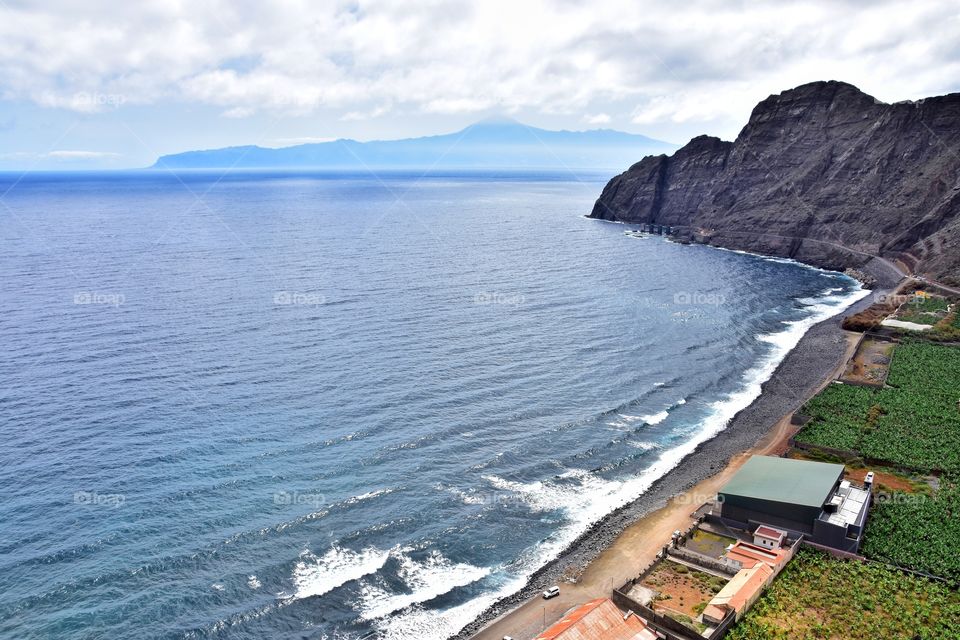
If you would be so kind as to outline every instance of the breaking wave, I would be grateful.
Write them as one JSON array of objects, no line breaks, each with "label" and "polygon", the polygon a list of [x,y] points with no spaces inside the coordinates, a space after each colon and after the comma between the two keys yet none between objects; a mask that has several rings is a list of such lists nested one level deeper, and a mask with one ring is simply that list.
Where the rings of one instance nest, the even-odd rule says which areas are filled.
[{"label": "breaking wave", "polygon": [[292,579],[296,589],[292,595],[281,594],[281,599],[299,599],[323,595],[343,585],[379,571],[384,565],[391,553],[371,548],[358,552],[334,546],[320,558],[307,549],[302,553],[294,568]]}]

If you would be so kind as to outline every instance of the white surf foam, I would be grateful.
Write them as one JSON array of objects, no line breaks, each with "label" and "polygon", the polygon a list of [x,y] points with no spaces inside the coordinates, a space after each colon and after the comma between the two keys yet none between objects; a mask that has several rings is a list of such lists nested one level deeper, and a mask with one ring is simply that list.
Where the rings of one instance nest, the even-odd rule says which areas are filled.
[{"label": "white surf foam", "polygon": [[[462,605],[441,611],[426,609],[416,605],[399,614],[379,619],[378,628],[385,640],[415,637],[425,640],[443,640],[457,633],[492,604],[522,588],[531,574],[555,558],[593,524],[609,513],[633,501],[701,444],[723,430],[734,415],[747,406],[759,395],[762,384],[770,378],[778,365],[810,327],[838,313],[854,302],[868,295],[869,291],[859,289],[845,296],[829,296],[818,300],[808,308],[812,314],[803,320],[787,323],[784,331],[757,337],[775,346],[758,366],[744,374],[742,388],[712,405],[710,414],[701,424],[699,430],[677,447],[664,451],[650,467],[635,476],[621,481],[607,480],[575,468],[560,475],[557,481],[522,483],[491,475],[483,478],[495,488],[513,492],[533,511],[563,511],[567,519],[565,526],[526,552],[510,570],[513,577],[494,592],[474,599]],[[652,443],[636,443],[641,448]]]},{"label": "white surf foam", "polygon": [[792,265],[811,270],[823,273],[831,277],[846,277],[841,274],[823,269],[812,265],[789,258],[777,257],[743,250],[726,248],[717,246],[712,248],[723,251],[760,258],[765,261],[769,262]]},{"label": "white surf foam", "polygon": [[258,589],[263,585],[256,575],[250,574],[248,578],[247,584],[250,589]]},{"label": "white surf foam", "polygon": [[392,488],[385,488],[365,493],[357,496],[354,496],[344,501],[343,505],[351,505],[374,498],[392,493],[396,490]]},{"label": "white surf foam", "polygon": [[647,424],[652,426],[661,423],[669,417],[669,414],[667,410],[664,410],[657,413],[640,417]]},{"label": "white surf foam", "polygon": [[[760,395],[763,384],[771,378],[776,369],[790,351],[795,347],[810,328],[842,311],[855,302],[867,296],[870,292],[858,286],[856,290],[844,295],[829,295],[815,299],[806,308],[811,314],[805,318],[794,321],[784,321],[785,330],[777,332],[758,335],[757,339],[772,345],[772,350],[755,368],[748,371],[743,375],[743,385],[740,390],[732,393],[725,399],[712,404],[713,413],[702,423],[702,428],[694,440],[698,444],[712,437],[724,429],[730,420],[740,411],[748,406]],[[685,445],[683,449],[694,450]]]},{"label": "white surf foam", "polygon": [[294,568],[292,579],[296,589],[292,596],[281,594],[281,599],[298,599],[325,594],[347,583],[376,572],[383,567],[389,556],[389,552],[371,548],[358,552],[334,546],[320,558],[307,549],[301,553],[300,558]]},{"label": "white surf foam", "polygon": [[362,620],[373,620],[382,618],[420,603],[427,602],[456,588],[470,584],[490,574],[490,568],[477,567],[469,564],[452,562],[437,551],[433,551],[424,561],[415,561],[404,550],[400,550],[395,556],[400,564],[399,576],[411,592],[396,594],[378,586],[364,586],[359,605]]},{"label": "white surf foam", "polygon": [[422,640],[446,640],[456,634],[498,600],[520,590],[526,582],[526,577],[518,577],[506,583],[496,591],[473,599],[463,604],[443,610],[430,610],[419,606],[415,606],[401,613],[378,620],[376,624],[379,632],[378,640],[408,640],[413,637]]},{"label": "white surf foam", "polygon": [[[419,637],[440,639],[455,634],[493,602],[514,592],[524,585],[528,576],[555,558],[589,527],[609,513],[635,500],[700,445],[723,430],[736,413],[750,405],[760,394],[762,384],[770,378],[782,360],[812,326],[836,314],[867,295],[869,291],[859,288],[849,294],[838,296],[825,296],[809,307],[810,315],[802,320],[785,323],[787,328],[781,332],[758,336],[775,347],[755,368],[744,374],[742,388],[712,405],[710,413],[694,434],[678,446],[664,451],[651,466],[635,476],[621,481],[602,479],[584,470],[572,469],[560,475],[561,482],[542,482],[522,483],[491,475],[483,478],[495,488],[513,492],[533,511],[563,511],[568,519],[565,526],[527,552],[520,560],[520,576],[489,596],[476,599],[461,606],[442,612],[415,610],[397,620],[395,626],[389,626],[387,638],[400,638],[415,630],[436,629]],[[637,443],[640,449],[653,443]]]},{"label": "white surf foam", "polygon": [[485,504],[487,500],[486,496],[482,495],[472,494],[460,491],[456,492],[456,494],[465,505],[478,505]]}]

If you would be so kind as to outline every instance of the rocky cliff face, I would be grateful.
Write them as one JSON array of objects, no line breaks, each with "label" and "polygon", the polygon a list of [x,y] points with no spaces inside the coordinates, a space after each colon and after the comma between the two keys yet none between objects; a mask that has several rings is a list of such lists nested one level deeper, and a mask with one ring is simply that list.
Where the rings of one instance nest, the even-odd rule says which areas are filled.
[{"label": "rocky cliff face", "polygon": [[756,106],[746,126],[732,143],[706,136],[696,137],[672,155],[648,156],[607,183],[590,217],[618,221],[672,225],[681,238],[732,248],[793,258],[828,268],[862,267],[878,255],[915,272],[960,284],[960,93],[897,104],[883,104],[848,84],[833,81],[810,83],[768,98]]}]

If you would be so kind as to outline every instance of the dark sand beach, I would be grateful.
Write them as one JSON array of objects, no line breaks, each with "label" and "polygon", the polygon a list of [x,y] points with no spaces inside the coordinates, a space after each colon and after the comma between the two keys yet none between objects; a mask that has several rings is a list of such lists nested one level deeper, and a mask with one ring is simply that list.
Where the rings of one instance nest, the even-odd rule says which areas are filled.
[{"label": "dark sand beach", "polygon": [[[716,491],[717,486],[752,453],[775,453],[790,435],[789,416],[838,373],[851,353],[858,335],[843,330],[840,325],[843,317],[869,306],[875,297],[887,291],[877,287],[874,292],[836,315],[813,326],[779,365],[754,402],[734,416],[724,431],[704,443],[651,486],[649,490],[632,503],[609,514],[581,536],[558,557],[533,575],[522,590],[496,603],[454,638],[501,639],[505,634],[520,639],[534,636],[572,606],[594,597],[609,595],[610,590],[641,570],[669,538],[669,532],[691,522],[690,514]],[[547,602],[539,598],[539,592],[552,584],[560,584],[563,595]],[[563,580],[575,575],[579,580],[573,586]]]}]

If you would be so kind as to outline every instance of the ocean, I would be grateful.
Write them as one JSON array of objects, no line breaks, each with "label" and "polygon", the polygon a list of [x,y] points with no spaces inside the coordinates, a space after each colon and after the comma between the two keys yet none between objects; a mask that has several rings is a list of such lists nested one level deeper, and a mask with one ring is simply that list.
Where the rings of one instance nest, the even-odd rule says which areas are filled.
[{"label": "ocean", "polygon": [[867,293],[845,276],[786,261],[623,234],[630,227],[585,219],[608,176],[523,173],[448,174],[168,173],[0,175],[0,494],[0,638],[160,638],[365,638],[441,640],[455,633],[498,598],[511,593],[594,522],[633,499],[746,406],[806,329]]}]

